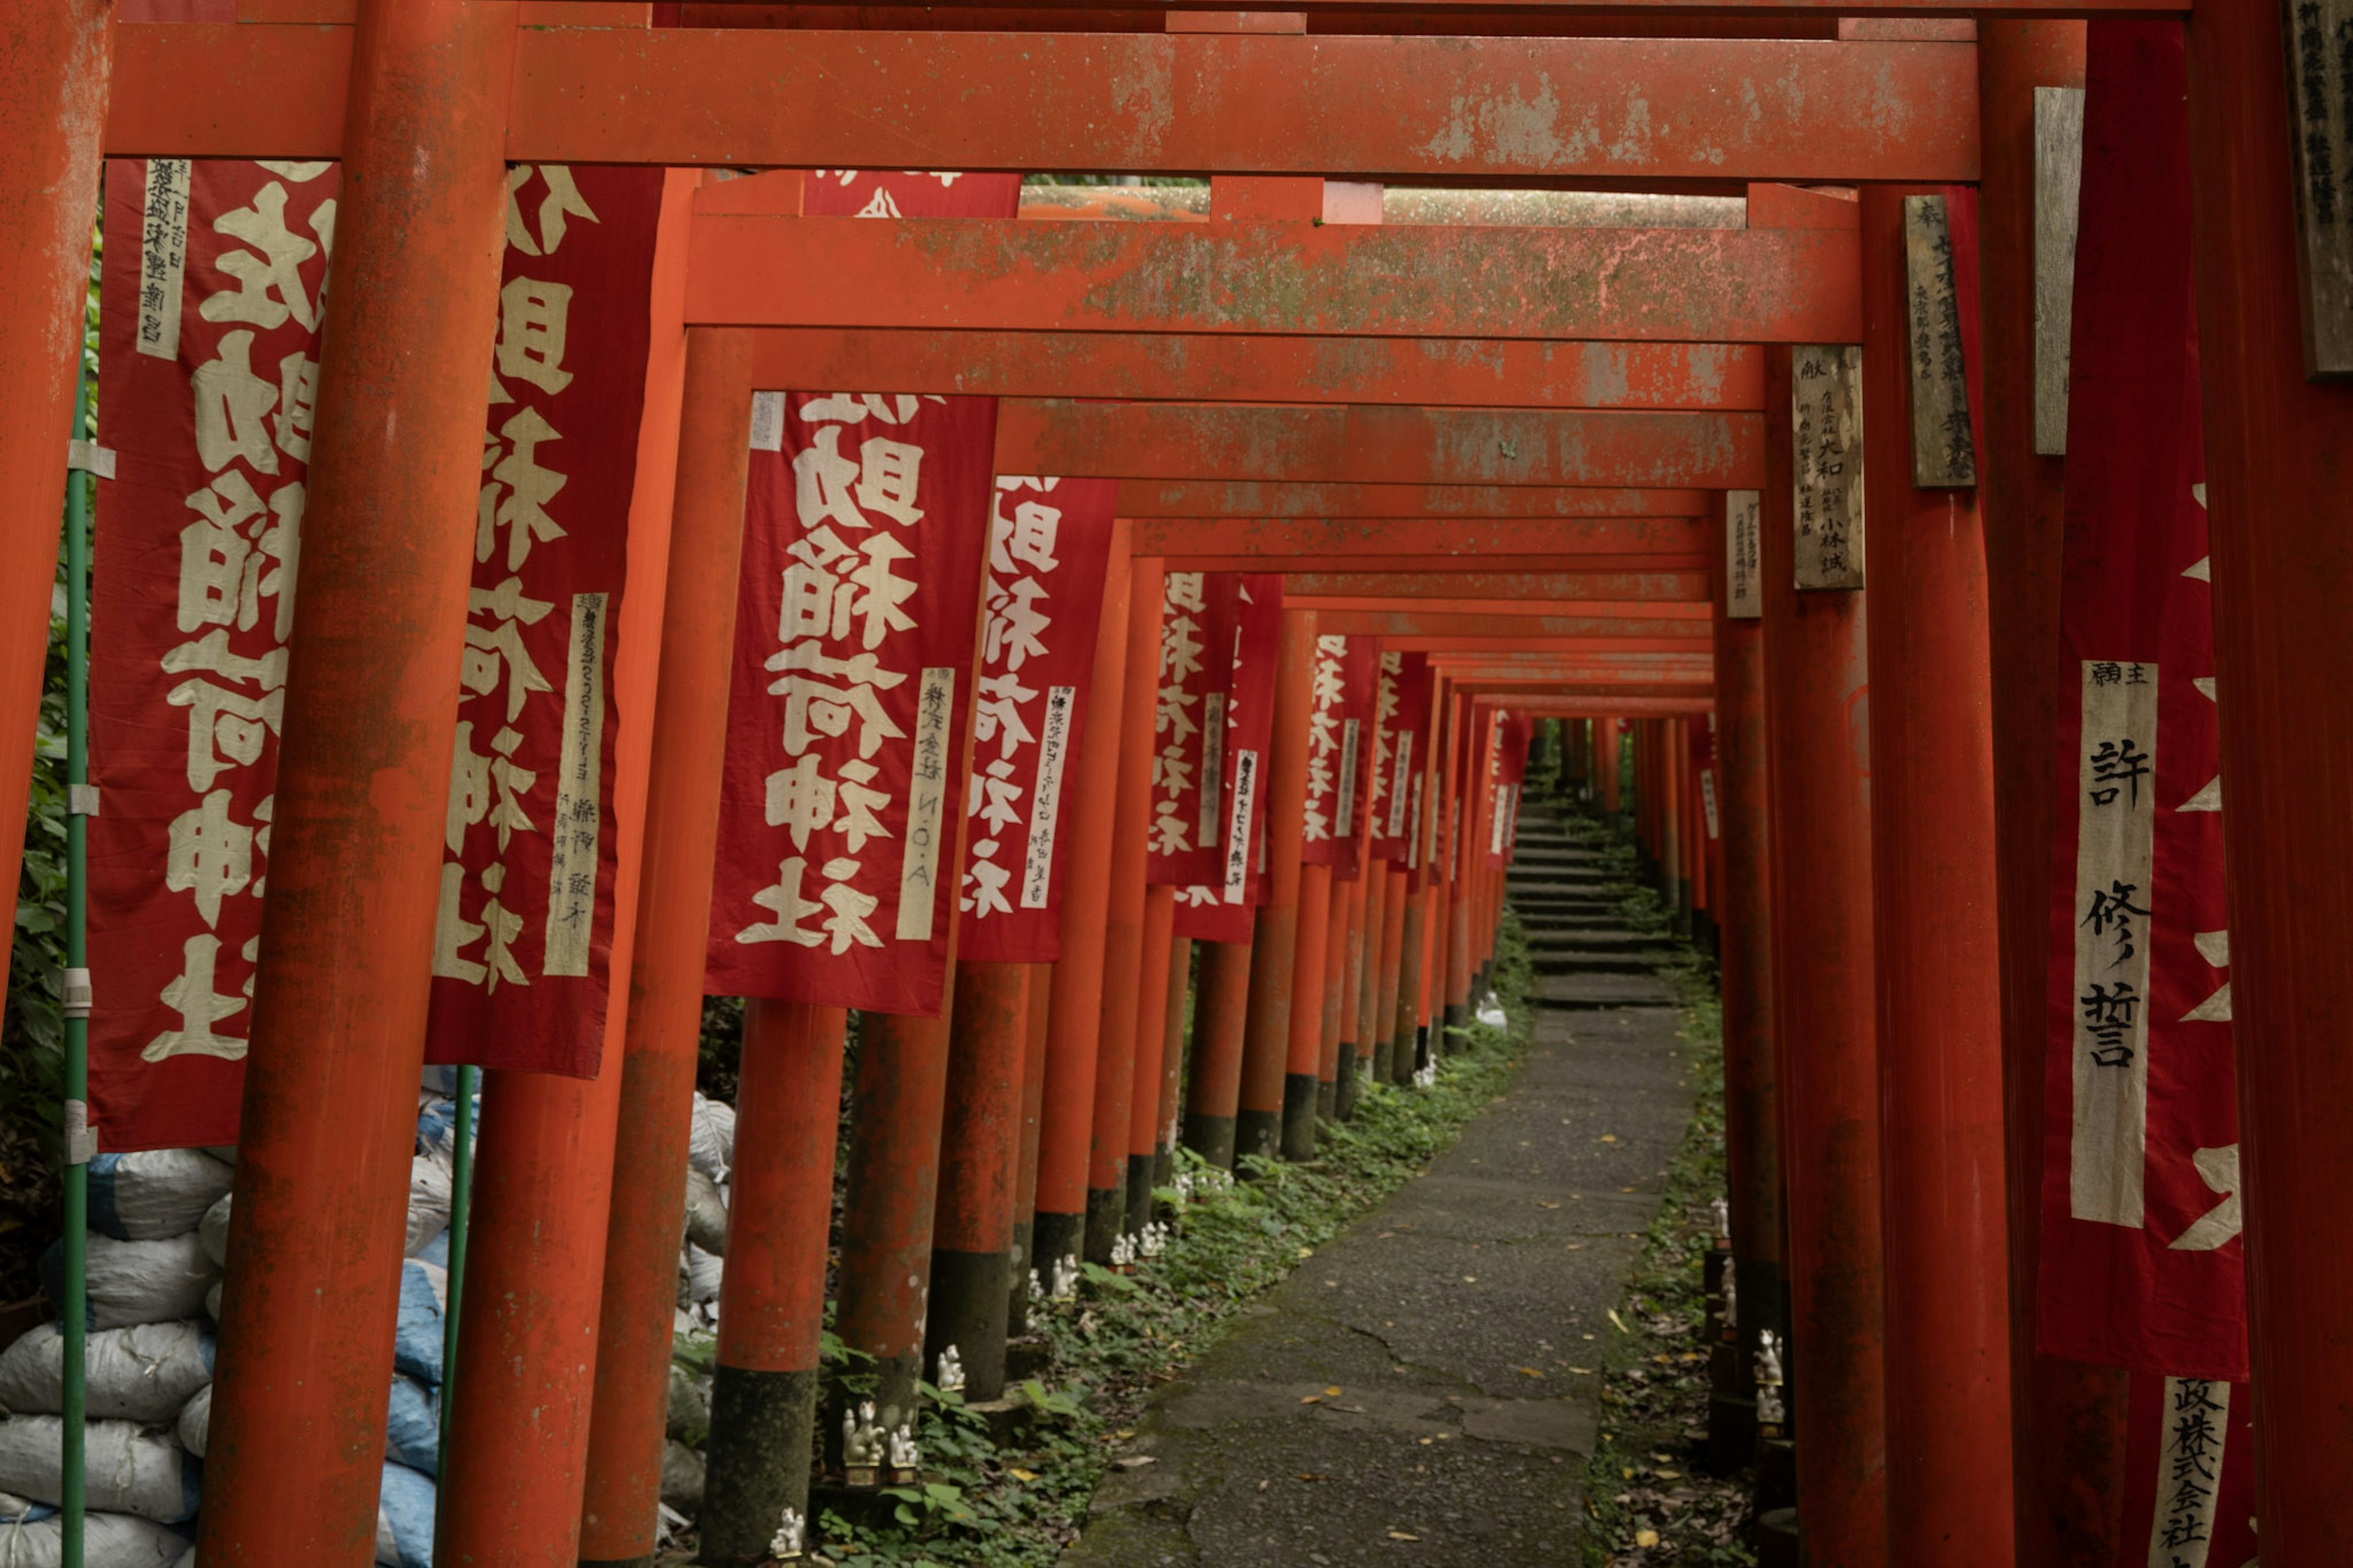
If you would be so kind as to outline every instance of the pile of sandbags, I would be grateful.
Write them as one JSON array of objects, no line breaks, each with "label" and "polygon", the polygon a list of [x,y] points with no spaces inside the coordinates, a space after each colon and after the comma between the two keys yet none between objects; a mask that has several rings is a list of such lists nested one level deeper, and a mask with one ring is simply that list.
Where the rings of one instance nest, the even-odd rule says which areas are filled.
[{"label": "pile of sandbags", "polygon": [[[88,1515],[85,1568],[184,1568],[190,1554],[208,1432],[221,1279],[227,1260],[234,1149],[101,1153],[90,1163],[87,1265]],[[389,1412],[375,1561],[391,1568],[430,1568],[440,1413],[448,1240],[455,1146],[455,1069],[428,1068],[420,1095],[395,1363],[389,1370]],[[0,1353],[0,1568],[55,1568],[61,1561],[59,1523],[63,1332],[54,1321],[31,1330]],[[62,1298],[62,1246],[44,1262],[51,1301]]]}]

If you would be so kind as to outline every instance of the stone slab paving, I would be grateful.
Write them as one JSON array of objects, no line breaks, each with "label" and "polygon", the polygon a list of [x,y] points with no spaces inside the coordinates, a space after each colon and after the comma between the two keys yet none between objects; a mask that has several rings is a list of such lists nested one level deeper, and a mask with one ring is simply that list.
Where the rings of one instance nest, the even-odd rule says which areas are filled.
[{"label": "stone slab paving", "polygon": [[1428,1171],[1335,1238],[1159,1395],[1095,1502],[1084,1538],[1061,1560],[1079,1568],[1326,1568],[1575,1564],[1581,1560],[1586,1470],[1597,1427],[1598,1339],[1617,1332],[1609,1321],[1693,1107],[1677,1015],[1666,1005],[1542,1015],[1525,1068]]}]

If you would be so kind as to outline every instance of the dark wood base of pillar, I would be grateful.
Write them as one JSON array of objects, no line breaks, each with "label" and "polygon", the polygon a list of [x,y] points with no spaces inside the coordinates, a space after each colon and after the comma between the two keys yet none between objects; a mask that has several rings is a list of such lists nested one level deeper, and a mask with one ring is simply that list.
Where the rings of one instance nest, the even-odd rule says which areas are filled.
[{"label": "dark wood base of pillar", "polygon": [[578,1568],[653,1568],[656,1560],[651,1554],[626,1559],[580,1560]]},{"label": "dark wood base of pillar", "polygon": [[1330,1080],[1319,1080],[1317,1088],[1317,1115],[1320,1120],[1328,1121],[1337,1119],[1339,1086],[1336,1079]]},{"label": "dark wood base of pillar", "polygon": [[1155,1203],[1155,1157],[1148,1154],[1140,1156],[1132,1154],[1128,1162],[1123,1227],[1130,1236],[1140,1233],[1144,1226],[1154,1217]]},{"label": "dark wood base of pillar", "polygon": [[1356,1045],[1344,1040],[1340,1047],[1339,1068],[1335,1088],[1335,1114],[1342,1121],[1352,1120],[1363,1081],[1363,1066]]},{"label": "dark wood base of pillar", "polygon": [[1802,1545],[1795,1509],[1780,1509],[1760,1515],[1756,1525],[1756,1543],[1759,1568],[1799,1568],[1803,1561]]},{"label": "dark wood base of pillar", "polygon": [[1184,1147],[1192,1151],[1211,1165],[1231,1170],[1236,1152],[1237,1125],[1235,1118],[1208,1115],[1188,1111],[1184,1118],[1181,1142]]},{"label": "dark wood base of pillar", "polygon": [[1084,1215],[1039,1212],[1034,1215],[1032,1231],[1033,1268],[1038,1271],[1042,1285],[1050,1292],[1055,1268],[1063,1258],[1081,1253],[1085,1226]]},{"label": "dark wood base of pillar", "polygon": [[1471,1021],[1469,1006],[1464,1004],[1448,1003],[1443,1009],[1442,1021],[1443,1028],[1448,1031],[1466,1030]]},{"label": "dark wood base of pillar", "polygon": [[715,1568],[744,1568],[771,1561],[769,1546],[787,1507],[808,1517],[808,1487],[818,1379],[816,1369],[770,1373],[722,1365],[715,1369],[699,1562]]},{"label": "dark wood base of pillar", "polygon": [[1374,1043],[1370,1062],[1371,1076],[1376,1082],[1387,1083],[1394,1081],[1394,1034],[1377,1038]]},{"label": "dark wood base of pillar", "polygon": [[1083,1242],[1083,1256],[1086,1260],[1106,1266],[1110,1264],[1113,1247],[1121,1231],[1125,1212],[1126,1190],[1124,1184],[1107,1189],[1089,1187]]},{"label": "dark wood base of pillar", "polygon": [[1315,1125],[1320,1083],[1313,1074],[1286,1074],[1281,1146],[1282,1159],[1305,1162],[1314,1157],[1316,1144]]},{"label": "dark wood base of pillar", "polygon": [[1176,1162],[1173,1148],[1164,1148],[1156,1152],[1153,1159],[1152,1186],[1156,1189],[1170,1189],[1174,1187]]},{"label": "dark wood base of pillar", "polygon": [[1007,1339],[1018,1338],[1028,1331],[1029,1305],[1029,1275],[1037,1267],[1032,1249],[1032,1225],[1027,1221],[1013,1226],[1008,1257]]},{"label": "dark wood base of pillar", "polygon": [[1004,1390],[1012,1258],[1008,1254],[934,1250],[924,1356],[931,1381],[938,1382],[938,1358],[950,1345],[956,1349],[965,1370],[966,1400],[975,1402],[997,1399]]},{"label": "dark wood base of pillar", "polygon": [[1798,1502],[1794,1445],[1788,1438],[1768,1438],[1758,1443],[1756,1460],[1756,1511],[1761,1516],[1778,1510],[1793,1510]]},{"label": "dark wood base of pillar", "polygon": [[1249,1156],[1271,1157],[1278,1152],[1282,1140],[1283,1116],[1280,1110],[1242,1110],[1236,1117],[1235,1162]]}]

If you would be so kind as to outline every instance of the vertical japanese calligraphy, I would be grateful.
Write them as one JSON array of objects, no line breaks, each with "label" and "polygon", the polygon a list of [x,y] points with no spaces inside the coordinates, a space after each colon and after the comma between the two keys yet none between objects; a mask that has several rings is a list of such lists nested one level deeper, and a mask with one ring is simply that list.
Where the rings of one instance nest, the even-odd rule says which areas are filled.
[{"label": "vertical japanese calligraphy", "polygon": [[2115,1568],[2250,1568],[2256,1557],[2253,1389],[2248,1384],[2140,1373],[2130,1379],[2124,1499],[2125,1527]]},{"label": "vertical japanese calligraphy", "polygon": [[1230,589],[1235,614],[1230,665],[1222,704],[1223,728],[1217,748],[1220,755],[1219,854],[1212,878],[1183,886],[1178,892],[1174,930],[1178,937],[1240,943],[1251,940],[1255,908],[1266,890],[1261,868],[1267,773],[1265,764],[1272,727],[1272,689],[1279,647],[1283,578],[1276,574],[1212,574],[1204,584],[1205,602],[1217,603]]},{"label": "vertical japanese calligraphy", "polygon": [[1978,479],[1956,256],[1946,196],[1931,195],[1905,196],[1903,205],[1905,236],[1907,322],[1914,484],[1921,488],[1969,488]]},{"label": "vertical japanese calligraphy", "polygon": [[1152,786],[1154,816],[1147,842],[1147,879],[1154,884],[1201,886],[1220,880],[1225,861],[1221,810],[1225,716],[1239,626],[1239,579],[1234,574],[1166,573],[1162,610]]},{"label": "vertical japanese calligraphy", "polygon": [[662,189],[659,171],[525,164],[509,170],[506,254],[491,385],[435,944],[427,1060],[595,1075],[602,1053],[619,836],[614,820],[612,680],[650,324],[647,304]]},{"label": "vertical japanese calligraphy", "polygon": [[1732,490],[1725,493],[1726,524],[1726,613],[1728,618],[1756,620],[1762,616],[1761,546],[1761,493],[1755,490]]},{"label": "vertical japanese calligraphy", "polygon": [[1059,954],[1060,865],[1055,852],[1066,776],[1084,721],[1116,492],[1115,481],[999,476],[995,481],[983,646],[961,899],[960,954],[983,962],[1052,962]]},{"label": "vertical japanese calligraphy", "polygon": [[117,476],[98,495],[91,648],[91,774],[104,805],[89,826],[92,1112],[106,1149],[233,1142],[251,1010],[316,386],[316,333],[332,242],[339,176],[333,164],[163,160],[109,164],[100,440],[117,450]]},{"label": "vertical japanese calligraphy", "polygon": [[1352,879],[1356,872],[1356,838],[1363,827],[1357,797],[1363,787],[1358,746],[1350,742],[1374,710],[1377,644],[1371,638],[1326,634],[1317,637],[1313,682],[1303,841],[1303,862],[1332,867],[1337,880]]},{"label": "vertical japanese calligraphy", "polygon": [[2244,1380],[2248,1367],[2219,774],[2220,749],[2189,228],[2185,49],[2179,27],[2103,22],[2091,29],[2072,361],[2061,622],[2070,700],[2054,736],[2042,1215],[2039,1339],[2047,1352],[2184,1379]]},{"label": "vertical japanese calligraphy", "polygon": [[2295,163],[2307,374],[2316,378],[2353,375],[2353,57],[2347,52],[2348,28],[2353,28],[2353,5],[2345,0],[2288,0],[2285,9],[2286,75],[2293,124],[2289,137]]},{"label": "vertical japanese calligraphy", "polygon": [[1863,479],[1862,350],[1854,345],[1800,345],[1792,350],[1794,521],[1796,542],[1795,585],[1801,590],[1854,589],[1863,587]]}]

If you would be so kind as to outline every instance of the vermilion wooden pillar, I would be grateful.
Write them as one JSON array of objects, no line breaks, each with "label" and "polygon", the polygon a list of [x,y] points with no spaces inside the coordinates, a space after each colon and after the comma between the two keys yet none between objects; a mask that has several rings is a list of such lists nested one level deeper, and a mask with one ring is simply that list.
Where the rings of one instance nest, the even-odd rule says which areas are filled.
[{"label": "vermilion wooden pillar", "polygon": [[814,1439],[846,1026],[845,1010],[752,998],[746,1003],[731,1199],[730,1245],[723,1279],[701,1544],[702,1561],[727,1568],[763,1563],[785,1508],[808,1517],[807,1487]]},{"label": "vermilion wooden pillar", "polygon": [[1121,518],[1113,522],[1086,721],[1072,777],[1065,784],[1070,803],[1063,837],[1064,873],[1058,962],[1051,968],[1049,1027],[1031,1238],[1032,1265],[1044,1273],[1082,1247],[1094,1107],[1113,837],[1128,647],[1131,524]]},{"label": "vermilion wooden pillar", "polygon": [[2311,1568],[2353,1561],[2353,1342],[2345,1305],[2353,1293],[2353,1214],[2340,1199],[2353,1184],[2353,1147],[2336,1111],[2353,1099],[2353,1053],[2345,1048],[2353,981],[2343,950],[2353,922],[2353,824],[2345,805],[2353,770],[2353,711],[2332,678],[2353,652],[2353,529],[2348,529],[2348,458],[2353,454],[2353,387],[2305,379],[2290,144],[2296,124],[2285,95],[2281,9],[2239,0],[2198,12],[2189,27],[2189,86],[2200,339],[2230,914],[2230,948],[2238,1068],[2263,1560],[2273,1568]]},{"label": "vermilion wooden pillar", "polygon": [[[1166,1053],[1171,1049],[1167,1002],[1171,967],[1176,887],[1161,884],[1145,889],[1140,961],[1134,995],[1136,1017],[1123,1223],[1126,1232],[1135,1235],[1152,1216],[1152,1195]],[[1181,1036],[1174,1044],[1181,1049]]]},{"label": "vermilion wooden pillar", "polygon": [[1274,1155],[1282,1142],[1293,1032],[1293,1004],[1303,904],[1300,850],[1303,835],[1315,631],[1315,612],[1286,609],[1282,618],[1264,830],[1268,899],[1255,915],[1247,1025],[1236,1125],[1236,1156]]},{"label": "vermilion wooden pillar", "polygon": [[1594,721],[1595,763],[1599,783],[1599,796],[1600,810],[1605,820],[1615,824],[1620,813],[1620,735],[1616,718],[1604,717]]},{"label": "vermilion wooden pillar", "polygon": [[677,475],[645,816],[646,833],[628,1002],[587,1466],[581,1520],[580,1562],[588,1568],[649,1563],[653,1555],[674,1333],[674,1292],[685,1193],[674,1174],[685,1167],[700,1045],[704,964],[716,842],[748,454],[751,336],[730,329],[696,329],[689,333]]},{"label": "vermilion wooden pillar", "polygon": [[1316,1114],[1323,1119],[1337,1115],[1339,1059],[1350,923],[1356,901],[1351,885],[1335,879],[1332,882],[1318,1042]]},{"label": "vermilion wooden pillar", "polygon": [[1690,879],[1685,860],[1689,851],[1689,829],[1686,818],[1688,752],[1682,720],[1662,721],[1657,731],[1661,752],[1658,764],[1661,879],[1662,903],[1677,929],[1688,931]]},{"label": "vermilion wooden pillar", "polygon": [[1194,1027],[1194,1042],[1183,1122],[1183,1144],[1211,1164],[1231,1169],[1236,1147],[1236,1115],[1243,1069],[1243,1044],[1250,1011],[1253,944],[1213,942],[1203,944]]},{"label": "vermilion wooden pillar", "polygon": [[1029,1274],[1038,1266],[1033,1239],[1038,1166],[1049,1028],[1049,1001],[1052,973],[1051,964],[1030,963],[1027,994],[1020,1145],[1011,1203],[1008,1336],[1016,1338],[1027,1331]]},{"label": "vermilion wooden pillar", "polygon": [[1332,933],[1333,881],[1329,866],[1303,863],[1299,868],[1298,907],[1284,1075],[1281,1152],[1285,1159],[1304,1160],[1314,1158],[1320,1062],[1322,1055],[1328,950]]},{"label": "vermilion wooden pillar", "polygon": [[1715,763],[1723,858],[1719,970],[1725,1065],[1727,1179],[1744,1385],[1751,1374],[1762,1329],[1782,1330],[1782,1191],[1774,991],[1773,876],[1762,621],[1729,617],[1725,590],[1725,503],[1719,496],[1711,504],[1715,620],[1715,681],[1718,708]]},{"label": "vermilion wooden pillar", "polygon": [[1409,1045],[1410,1030],[1401,1032],[1398,1020],[1407,906],[1409,900],[1409,873],[1377,858],[1372,862],[1370,874],[1379,879],[1382,888],[1379,928],[1377,933],[1378,941],[1377,975],[1371,1003],[1371,1074],[1376,1082],[1393,1082],[1396,1051],[1401,1037]]},{"label": "vermilion wooden pillar", "polygon": [[90,239],[99,195],[100,132],[109,101],[114,7],[108,0],[56,0],[11,7],[0,25],[0,384],[11,388],[9,418],[0,421],[0,887],[17,888],[23,840],[14,826],[25,819],[49,635],[52,594],[82,336]]},{"label": "vermilion wooden pillar", "polygon": [[964,1365],[969,1399],[994,1400],[1003,1393],[1012,1265],[1012,1195],[1020,1158],[1023,1064],[1028,1046],[1030,964],[965,962],[956,966],[956,996],[934,1217],[923,1361],[934,1381],[943,1352],[955,1347]]},{"label": "vermilion wooden pillar", "polygon": [[1886,1312],[1888,1562],[1895,1568],[1997,1568],[2010,1561],[2007,1282],[2000,998],[1993,826],[1990,672],[1984,547],[1973,491],[1914,488],[1904,197],[1906,187],[1870,185],[1862,194],[1867,532],[1873,615],[1869,618],[1871,809]]},{"label": "vermilion wooden pillar", "polygon": [[2122,1525],[2128,1379],[2124,1373],[2045,1357],[2035,1348],[2043,1161],[2053,806],[2049,747],[2073,690],[2059,665],[2064,459],[2034,454],[2035,89],[2084,86],[2084,24],[1979,20],[1981,351],[1984,398],[1979,502],[1989,568],[1995,814],[2006,1090],[2011,1436],[2016,1553],[2019,1568],[2057,1568],[2116,1559]]},{"label": "vermilion wooden pillar", "polygon": [[[231,1244],[239,1265],[225,1293],[200,1552],[216,1568],[363,1564],[372,1554],[411,1157],[481,450],[506,205],[504,132],[515,7],[456,0],[367,0],[358,9],[344,120],[343,263],[328,295],[294,643],[285,699],[268,905],[262,929]],[[58,156],[35,177],[68,178],[78,160]],[[7,517],[54,539],[56,520]]]},{"label": "vermilion wooden pillar", "polygon": [[1762,566],[1775,875],[1774,991],[1784,1114],[1788,1271],[1793,1306],[1790,1362],[1801,1530],[1812,1568],[1880,1568],[1886,1556],[1883,1319],[1872,900],[1865,608],[1862,592],[1795,590],[1788,349],[1767,350],[1767,483],[1762,494]]},{"label": "vermilion wooden pillar", "polygon": [[1343,1001],[1341,1068],[1337,1109],[1343,1119],[1352,1117],[1361,1085],[1362,1065],[1371,1053],[1382,918],[1381,898],[1386,883],[1381,862],[1370,855],[1370,837],[1366,835],[1359,861],[1358,880],[1353,895],[1350,951]]},{"label": "vermilion wooden pillar", "polygon": [[1139,1023],[1145,1005],[1141,983],[1145,937],[1146,873],[1165,566],[1158,557],[1138,557],[1131,564],[1124,695],[1119,712],[1119,751],[1104,938],[1094,1110],[1089,1166],[1084,1257],[1106,1264],[1123,1221],[1128,1184],[1129,1142]]},{"label": "vermilion wooden pillar", "polygon": [[1186,1065],[1187,1005],[1191,992],[1193,938],[1171,937],[1162,1034],[1162,1065],[1154,1152],[1152,1185],[1166,1187],[1174,1181],[1178,1125],[1182,1110]]}]

